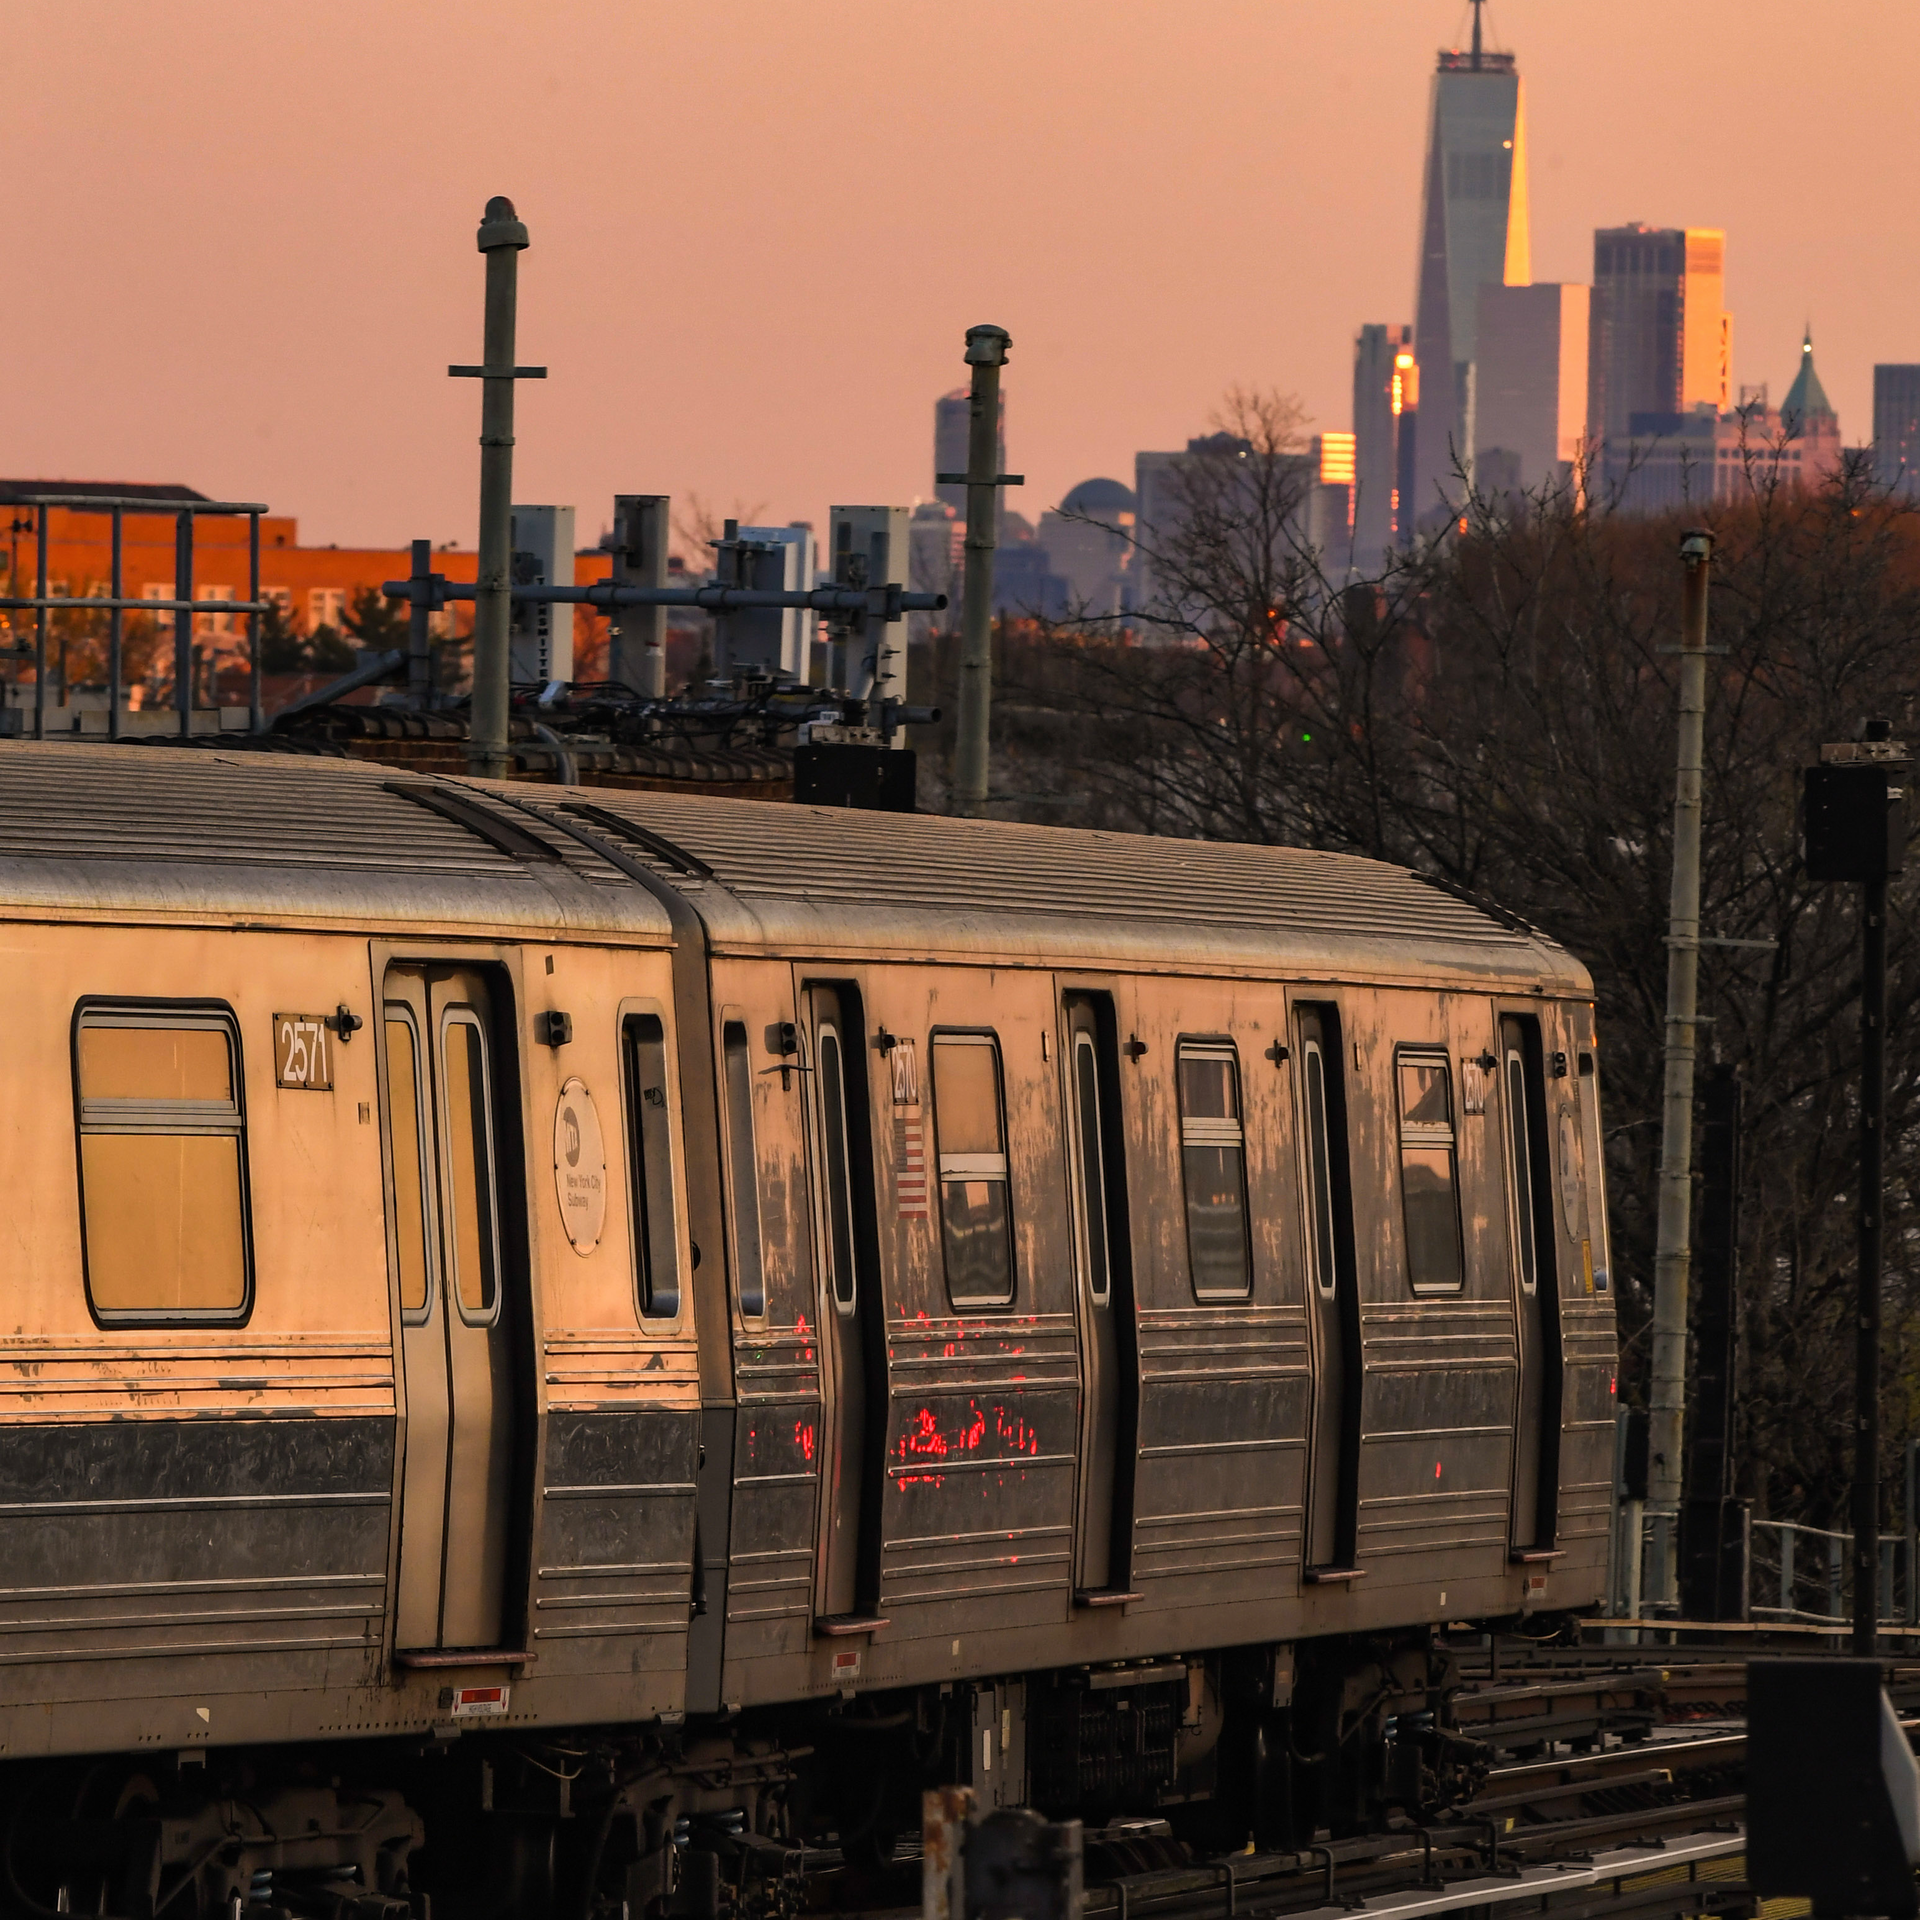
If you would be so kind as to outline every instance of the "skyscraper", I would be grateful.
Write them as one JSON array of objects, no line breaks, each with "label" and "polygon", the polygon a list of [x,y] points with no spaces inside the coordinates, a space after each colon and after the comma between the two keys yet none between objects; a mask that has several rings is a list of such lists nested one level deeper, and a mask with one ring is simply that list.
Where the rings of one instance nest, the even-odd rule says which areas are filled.
[{"label": "skyscraper", "polygon": [[1375,570],[1394,539],[1400,472],[1399,439],[1406,396],[1407,372],[1413,365],[1413,329],[1407,325],[1363,324],[1355,339],[1353,409],[1355,484],[1353,539],[1354,562],[1363,572]]},{"label": "skyscraper", "polygon": [[[953,508],[964,525],[967,507],[966,488],[962,482],[939,483],[937,476],[942,473],[965,473],[969,462],[970,392],[964,386],[945,394],[936,401],[934,460],[934,498]],[[1005,404],[1006,396],[1004,386],[1000,394],[997,446],[997,471],[1006,472]],[[1003,488],[997,497],[996,528],[1004,525],[1005,501]]]},{"label": "skyscraper", "polygon": [[1403,503],[1403,521],[1423,522],[1459,493],[1454,468],[1472,454],[1467,422],[1470,370],[1475,359],[1480,288],[1486,284],[1526,285],[1531,279],[1523,95],[1514,55],[1482,50],[1480,0],[1475,0],[1471,50],[1441,50],[1432,87],[1424,184],[1415,332],[1423,383],[1420,430],[1413,461],[1413,499]]},{"label": "skyscraper", "polygon": [[1658,229],[1634,224],[1596,231],[1590,336],[1588,428],[1595,441],[1622,442],[1634,431],[1634,415],[1680,415],[1702,405],[1724,412],[1731,404],[1731,319],[1724,307],[1725,233],[1714,229]]},{"label": "skyscraper", "polygon": [[[1482,286],[1480,297],[1473,422],[1476,485],[1484,490],[1496,485],[1528,491],[1565,478],[1578,458],[1585,425],[1588,391],[1589,288],[1583,285],[1544,283],[1527,286]],[[1491,477],[1498,464],[1501,479]]]},{"label": "skyscraper", "polygon": [[1873,444],[1876,475],[1882,485],[1910,493],[1920,492],[1920,364],[1877,364],[1874,369],[1873,408]]},{"label": "skyscraper", "polygon": [[[934,473],[966,471],[968,460],[969,418],[969,390],[963,386],[941,396],[936,402],[934,457]],[[964,519],[966,509],[966,492],[963,484],[940,483],[936,480],[934,498],[951,507]]]}]

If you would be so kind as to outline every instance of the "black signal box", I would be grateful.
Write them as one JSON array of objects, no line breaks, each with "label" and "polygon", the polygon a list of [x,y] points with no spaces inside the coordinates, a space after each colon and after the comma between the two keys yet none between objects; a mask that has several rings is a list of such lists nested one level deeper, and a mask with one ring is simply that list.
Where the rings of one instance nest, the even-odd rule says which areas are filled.
[{"label": "black signal box", "polygon": [[911,749],[842,742],[810,742],[795,749],[794,794],[795,802],[895,812],[916,812],[916,755]]},{"label": "black signal box", "polygon": [[1903,872],[1907,833],[1909,764],[1901,761],[1874,759],[1822,764],[1805,769],[1803,815],[1805,862],[1809,878],[1822,883],[1870,883],[1883,881]]}]

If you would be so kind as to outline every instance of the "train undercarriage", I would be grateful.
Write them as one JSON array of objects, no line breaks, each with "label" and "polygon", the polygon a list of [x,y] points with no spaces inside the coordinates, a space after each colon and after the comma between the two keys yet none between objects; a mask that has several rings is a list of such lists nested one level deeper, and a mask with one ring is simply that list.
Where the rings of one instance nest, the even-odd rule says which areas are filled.
[{"label": "train undercarriage", "polygon": [[495,1920],[782,1916],[796,1910],[807,1872],[835,1856],[853,1874],[880,1872],[902,1837],[919,1831],[923,1790],[970,1784],[981,1807],[1022,1805],[1096,1829],[1135,1820],[1198,1850],[1295,1847],[1429,1817],[1471,1796],[1485,1768],[1484,1749],[1450,1728],[1453,1658],[1429,1633],[1417,1630],[836,1698],[683,1724],[307,1747],[11,1763],[0,1777],[5,1802],[0,1892],[11,1915],[87,1913],[127,1920],[298,1920]]}]

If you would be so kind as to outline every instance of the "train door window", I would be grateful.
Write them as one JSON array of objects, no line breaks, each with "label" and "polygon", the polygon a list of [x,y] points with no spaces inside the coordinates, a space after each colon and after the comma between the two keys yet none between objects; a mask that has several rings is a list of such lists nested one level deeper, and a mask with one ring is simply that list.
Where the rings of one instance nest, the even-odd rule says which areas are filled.
[{"label": "train door window", "polygon": [[1094,1036],[1083,1029],[1073,1033],[1073,1077],[1080,1170],[1079,1193],[1088,1295],[1095,1307],[1106,1308],[1111,1300],[1111,1260],[1108,1242],[1108,1203],[1099,1088],[1099,1064]]},{"label": "train door window", "polygon": [[665,1036],[662,1020],[652,1014],[633,1014],[623,1022],[623,1063],[626,1086],[628,1169],[639,1308],[644,1319],[673,1319],[679,1314],[680,1288],[672,1177],[672,1145]]},{"label": "train door window", "polygon": [[998,1044],[993,1034],[935,1034],[932,1046],[932,1084],[948,1296],[956,1306],[1008,1304],[1015,1291],[1002,1078]]},{"label": "train door window", "polygon": [[384,1022],[391,1139],[395,1229],[402,1316],[410,1325],[424,1320],[430,1304],[430,1255],[427,1173],[432,1162],[426,1113],[421,1094],[419,1035],[405,1007],[389,1007]]},{"label": "train door window", "polygon": [[1178,1086],[1189,1255],[1195,1295],[1200,1298],[1244,1298],[1251,1289],[1251,1261],[1248,1241],[1244,1135],[1240,1115],[1236,1052],[1230,1042],[1181,1044],[1178,1056]]},{"label": "train door window", "polygon": [[738,1306],[743,1318],[764,1317],[766,1303],[752,1104],[753,1080],[746,1024],[728,1019],[723,1025],[723,1054],[726,1106],[726,1133]]},{"label": "train door window", "polygon": [[491,1324],[498,1316],[499,1237],[492,1154],[493,1137],[488,1049],[484,1028],[475,1009],[455,1005],[442,1014],[441,1060],[447,1127],[445,1143],[448,1213],[448,1247],[453,1269],[453,1294],[463,1319],[474,1325]]},{"label": "train door window", "polygon": [[1400,1119],[1400,1163],[1409,1283],[1416,1293],[1458,1290],[1463,1283],[1454,1127],[1449,1059],[1444,1053],[1402,1049],[1396,1058]]},{"label": "train door window", "polygon": [[1582,1050],[1578,1057],[1578,1084],[1584,1147],[1584,1164],[1588,1242],[1587,1259],[1591,1268],[1593,1291],[1605,1294],[1610,1286],[1607,1212],[1605,1190],[1604,1149],[1601,1131],[1597,1073],[1594,1053]]},{"label": "train door window", "polygon": [[844,1053],[838,1028],[823,1021],[818,1030],[819,1075],[831,1287],[837,1313],[850,1317],[857,1307],[857,1282],[853,1241],[852,1202]]},{"label": "train door window", "polygon": [[1337,1274],[1327,1064],[1319,1037],[1308,1037],[1302,1043],[1306,1103],[1308,1166],[1312,1215],[1310,1222],[1314,1279],[1320,1293],[1329,1300],[1336,1294]]},{"label": "train door window", "polygon": [[1530,1295],[1537,1288],[1538,1267],[1535,1231],[1535,1200],[1532,1190],[1532,1159],[1527,1129],[1527,1098],[1525,1062],[1519,1046],[1509,1043],[1504,1050],[1504,1091],[1509,1140],[1509,1163],[1515,1238],[1522,1289]]},{"label": "train door window", "polygon": [[245,1143],[238,1038],[231,1016],[222,1011],[82,1008],[75,1027],[75,1060],[84,1270],[91,1307],[102,1322],[239,1322],[247,1316],[251,1294]]}]

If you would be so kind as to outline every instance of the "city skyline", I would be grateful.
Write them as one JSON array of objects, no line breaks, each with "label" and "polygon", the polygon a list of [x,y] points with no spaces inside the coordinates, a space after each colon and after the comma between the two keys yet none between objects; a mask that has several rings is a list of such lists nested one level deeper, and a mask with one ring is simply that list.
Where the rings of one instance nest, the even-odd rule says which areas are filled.
[{"label": "city skyline", "polygon": [[[967,26],[867,0],[825,0],[799,14],[746,4],[560,7],[530,53],[503,3],[254,11],[205,0],[172,16],[123,15],[109,37],[90,9],[26,4],[16,18],[17,109],[7,128],[18,256],[36,266],[13,300],[9,469],[67,478],[173,479],[300,514],[313,539],[473,538],[475,395],[443,370],[477,352],[480,273],[471,233],[486,194],[512,192],[534,233],[522,289],[523,356],[551,365],[551,380],[522,392],[521,496],[575,503],[591,540],[617,492],[644,488],[823,525],[829,500],[924,497],[929,403],[962,379],[961,334],[977,320],[1009,326],[1008,455],[1030,483],[1007,503],[1034,520],[1082,478],[1128,474],[1138,448],[1186,444],[1234,382],[1298,391],[1320,432],[1349,426],[1352,336],[1363,320],[1412,317],[1426,92],[1437,48],[1466,41],[1465,4],[1221,5],[1175,14],[988,3]],[[1741,67],[1742,123],[1800,128],[1791,140],[1738,141],[1700,103],[1669,9],[1627,0],[1599,20],[1533,0],[1488,7],[1488,44],[1517,53],[1526,80],[1534,279],[1587,281],[1595,229],[1638,221],[1727,232],[1736,385],[1787,385],[1810,317],[1828,390],[1852,440],[1867,436],[1873,364],[1920,360],[1916,286],[1880,237],[1883,172],[1858,168],[1861,148],[1897,140],[1920,20],[1841,0],[1813,20],[1781,3],[1697,0],[1687,32]],[[494,113],[461,112],[507,75],[525,90]]]}]

